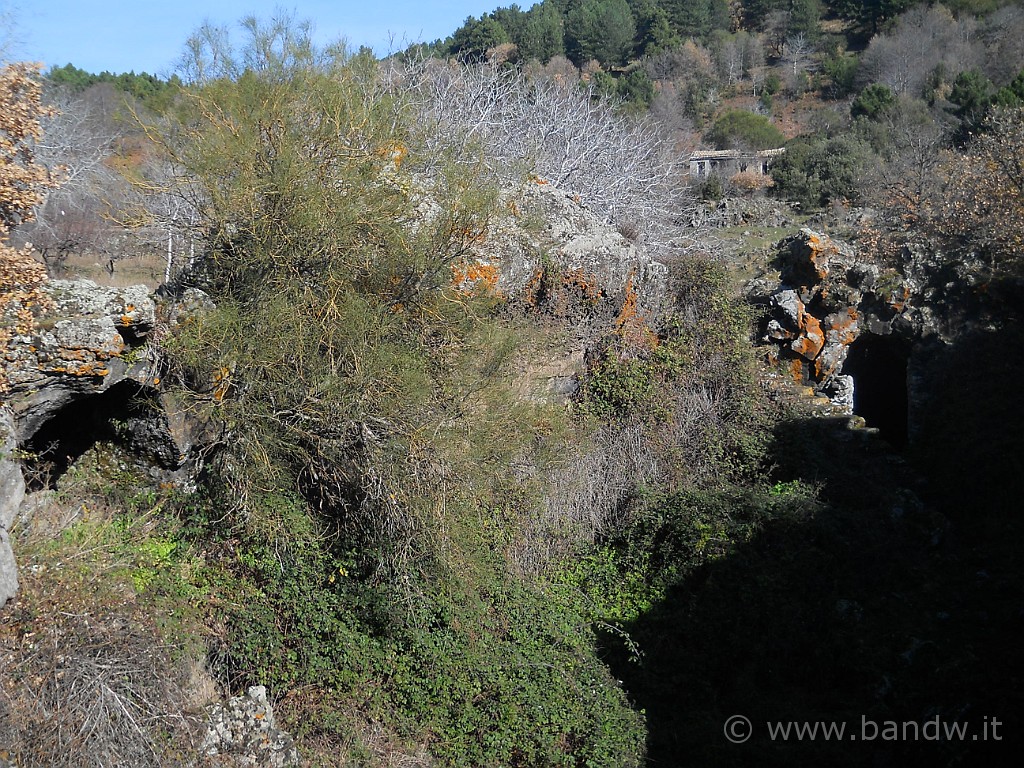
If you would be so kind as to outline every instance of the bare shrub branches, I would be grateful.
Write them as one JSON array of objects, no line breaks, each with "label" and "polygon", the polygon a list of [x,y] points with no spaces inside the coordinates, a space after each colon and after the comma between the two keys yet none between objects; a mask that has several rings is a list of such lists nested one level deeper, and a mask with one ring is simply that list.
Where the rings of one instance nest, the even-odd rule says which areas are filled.
[{"label": "bare shrub branches", "polygon": [[576,196],[609,223],[638,226],[642,237],[659,257],[686,245],[677,226],[694,202],[681,185],[681,172],[670,146],[650,122],[617,115],[612,104],[598,97],[592,85],[580,85],[553,78],[530,78],[518,70],[485,65],[473,66],[432,60],[402,64],[393,62],[389,77],[413,107],[417,134],[428,158],[480,159],[505,186],[512,186],[530,172]]},{"label": "bare shrub branches", "polygon": [[939,232],[950,241],[964,244],[979,251],[989,261],[992,272],[1020,274],[1022,261],[1021,251],[1024,246],[1024,129],[1022,125],[1024,109],[996,109],[985,124],[985,131],[976,137],[963,156],[954,157],[947,165],[948,181],[940,208],[934,214],[934,224]]}]

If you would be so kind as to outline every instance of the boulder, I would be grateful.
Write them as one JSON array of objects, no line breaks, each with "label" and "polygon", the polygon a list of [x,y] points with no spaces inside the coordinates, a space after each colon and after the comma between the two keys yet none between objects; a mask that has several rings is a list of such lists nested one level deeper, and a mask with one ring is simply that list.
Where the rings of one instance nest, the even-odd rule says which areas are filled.
[{"label": "boulder", "polygon": [[201,754],[216,765],[237,766],[258,766],[262,768],[289,768],[300,765],[300,757],[291,736],[277,727],[272,707],[267,698],[266,687],[252,685],[244,695],[232,697],[225,703],[212,705],[208,713],[208,725],[201,747]]},{"label": "boulder", "polygon": [[773,287],[767,274],[756,279],[756,292],[770,295],[762,340],[771,346],[770,359],[784,362],[799,384],[811,386],[817,393],[829,396],[834,406],[842,412],[851,412],[853,399],[852,379],[841,374],[851,346],[864,333],[881,336],[895,333],[913,333],[918,324],[912,319],[919,315],[912,302],[909,281],[894,269],[886,270],[862,259],[846,244],[808,228],[778,243],[775,264],[779,278]]},{"label": "boulder", "polygon": [[651,309],[659,305],[665,294],[667,285],[667,268],[653,258],[642,245],[632,241],[612,225],[598,217],[579,197],[564,192],[536,177],[519,189],[507,192],[504,197],[504,208],[507,213],[492,225],[481,239],[473,245],[471,255],[478,263],[491,266],[496,290],[507,297],[518,297],[529,291],[544,267],[552,267],[595,296],[621,296],[628,290],[635,291],[644,307]]}]

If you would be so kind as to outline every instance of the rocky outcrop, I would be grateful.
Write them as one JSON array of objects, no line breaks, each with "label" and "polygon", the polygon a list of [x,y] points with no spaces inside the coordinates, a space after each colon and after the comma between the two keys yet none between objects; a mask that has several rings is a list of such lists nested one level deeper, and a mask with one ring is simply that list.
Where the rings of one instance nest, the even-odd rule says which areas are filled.
[{"label": "rocky outcrop", "polygon": [[456,283],[470,287],[481,284],[512,300],[536,301],[545,279],[556,273],[558,281],[568,287],[584,302],[596,304],[607,298],[621,305],[630,289],[640,296],[644,308],[654,313],[665,293],[667,270],[664,265],[652,258],[645,248],[602,220],[578,197],[559,190],[542,179],[534,178],[520,189],[508,192],[503,197],[505,215],[496,220],[472,245],[469,262],[456,268]]},{"label": "rocky outcrop", "polygon": [[899,271],[880,267],[859,258],[850,246],[808,229],[804,229],[779,243],[776,261],[777,277],[762,276],[748,287],[748,296],[766,309],[767,316],[762,339],[769,347],[769,358],[785,365],[798,383],[811,385],[820,393],[828,395],[840,410],[849,412],[853,404],[853,380],[843,371],[853,344],[865,334],[882,337],[897,335],[904,339],[918,338],[934,330],[928,323],[928,315],[913,305],[911,286]]},{"label": "rocky outcrop", "polygon": [[154,363],[145,346],[146,339],[156,325],[155,306],[146,287],[106,288],[86,280],[71,281],[55,280],[45,284],[44,289],[54,306],[41,318],[30,336],[17,337],[6,354],[6,366],[11,386],[9,400],[16,420],[19,442],[27,440],[56,412],[88,395],[99,394],[128,378],[142,385],[153,385]]},{"label": "rocky outcrop", "polygon": [[214,765],[233,766],[257,766],[261,768],[289,768],[300,765],[300,757],[291,736],[277,727],[272,707],[267,698],[265,686],[253,686],[243,695],[230,698],[225,704],[216,704],[209,710],[209,722],[206,734],[201,746],[201,754]]},{"label": "rocky outcrop", "polygon": [[[32,496],[25,503],[26,477],[33,478],[32,491],[54,485],[61,474],[90,447],[101,441],[121,446],[154,481],[188,483],[193,446],[201,439],[201,425],[194,424],[172,394],[162,391],[159,357],[148,341],[158,326],[158,307],[145,285],[122,288],[103,287],[86,280],[53,280],[41,286],[49,300],[28,331],[14,337],[0,355],[8,387],[0,417],[0,605],[13,594],[17,586],[9,533],[15,517],[28,522]],[[167,323],[207,309],[210,301],[200,292],[194,291],[169,303],[163,315]]]},{"label": "rocky outcrop", "polygon": [[[46,461],[72,459],[89,440],[110,439],[119,442],[160,470],[174,472],[184,465],[195,441],[194,429],[175,400],[160,388],[159,356],[147,342],[158,325],[156,304],[145,285],[122,288],[102,287],[88,280],[53,280],[43,286],[53,305],[37,321],[31,334],[17,337],[6,352],[4,363],[10,385],[7,398],[15,420],[17,444]],[[194,291],[167,306],[169,323],[209,306],[209,300],[200,292]]]}]

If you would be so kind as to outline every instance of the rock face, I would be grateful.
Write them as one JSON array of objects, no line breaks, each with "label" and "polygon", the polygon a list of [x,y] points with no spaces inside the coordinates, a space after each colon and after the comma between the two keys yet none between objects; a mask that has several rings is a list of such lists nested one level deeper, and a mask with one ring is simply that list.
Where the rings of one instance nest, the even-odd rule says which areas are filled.
[{"label": "rock face", "polygon": [[225,704],[214,705],[209,712],[209,723],[200,753],[215,765],[236,766],[258,766],[262,768],[287,768],[300,765],[300,758],[291,736],[276,726],[273,710],[268,701],[265,686],[252,686],[245,695],[233,697]]},{"label": "rock face", "polygon": [[[199,435],[197,429],[171,395],[160,390],[159,357],[147,342],[158,325],[157,307],[146,286],[110,289],[86,280],[53,280],[42,286],[52,303],[29,334],[16,336],[0,356],[9,385],[0,416],[0,605],[14,594],[17,584],[9,538],[10,524],[20,512],[27,513],[31,505],[24,505],[26,476],[49,476],[52,482],[98,440],[123,446],[158,481],[185,481],[189,474],[188,461]],[[208,308],[206,296],[188,295],[169,306],[167,314],[184,316]],[[34,472],[23,474],[22,462]]]},{"label": "rock face", "polygon": [[86,395],[102,393],[128,378],[142,385],[152,384],[153,362],[144,349],[145,340],[156,324],[155,305],[144,285],[120,289],[101,287],[88,280],[73,281],[55,280],[47,283],[44,288],[54,302],[54,309],[40,320],[33,336],[16,338],[6,362],[11,384],[10,400],[17,424],[19,442],[25,442],[56,412]]},{"label": "rock face", "polygon": [[797,384],[810,387],[815,395],[832,402],[825,412],[861,415],[868,425],[876,428],[898,448],[913,442],[928,416],[925,404],[933,399],[938,380],[950,374],[937,371],[934,361],[944,359],[953,347],[962,346],[970,331],[999,326],[986,316],[983,286],[976,286],[962,272],[969,271],[961,262],[919,246],[906,246],[893,266],[883,266],[855,253],[852,247],[806,228],[779,243],[774,267],[778,272],[760,276],[747,285],[747,297],[766,311],[761,340],[767,345],[769,360],[781,364]]},{"label": "rock face", "polygon": [[25,495],[25,485],[20,466],[13,456],[17,446],[13,416],[5,406],[0,411],[0,607],[16,594],[18,587],[17,570],[10,542],[9,531]]},{"label": "rock face", "polygon": [[654,311],[665,292],[667,269],[649,255],[645,249],[602,220],[579,199],[552,186],[542,179],[533,179],[520,189],[506,194],[503,199],[507,214],[498,221],[472,246],[471,261],[457,277],[456,282],[486,282],[495,291],[511,299],[534,300],[546,277],[556,271],[560,282],[573,288],[583,299],[596,303],[603,299],[614,299],[620,303],[630,290],[641,296],[644,307]]},{"label": "rock face", "polygon": [[[159,468],[172,471],[182,466],[193,444],[182,410],[160,388],[159,359],[147,342],[157,325],[157,308],[146,287],[107,288],[86,280],[70,281],[54,280],[43,286],[54,307],[39,319],[33,334],[15,339],[4,360],[11,387],[8,396],[16,427],[17,444],[33,452],[74,456],[85,441],[106,438],[117,440]],[[202,306],[194,297],[189,297],[184,309]]]},{"label": "rock face", "polygon": [[795,380],[829,396],[840,411],[848,411],[852,408],[853,381],[843,371],[852,347],[863,336],[912,338],[927,332],[926,324],[910,302],[911,288],[899,272],[860,260],[849,246],[808,229],[804,229],[798,234],[779,243],[776,265],[779,271],[779,282],[759,280],[752,287],[749,297],[769,310],[762,340],[771,346],[770,358],[786,364]]}]

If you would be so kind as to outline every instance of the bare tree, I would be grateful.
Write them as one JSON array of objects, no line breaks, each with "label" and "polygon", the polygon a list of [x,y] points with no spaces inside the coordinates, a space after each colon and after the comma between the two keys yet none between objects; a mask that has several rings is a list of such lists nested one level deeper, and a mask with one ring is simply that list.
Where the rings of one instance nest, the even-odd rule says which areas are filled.
[{"label": "bare tree", "polygon": [[721,43],[718,49],[716,58],[721,76],[729,86],[735,85],[740,79],[744,72],[744,41],[737,39],[739,35],[732,35]]},{"label": "bare tree", "polygon": [[889,86],[897,95],[921,96],[926,82],[930,75],[938,70],[953,74],[980,66],[983,53],[981,42],[976,33],[977,21],[966,15],[957,19],[941,4],[930,6],[917,6],[903,15],[893,31],[874,37],[862,57],[863,82],[878,82]]},{"label": "bare tree", "polygon": [[949,128],[934,120],[923,103],[903,101],[897,110],[887,113],[886,124],[890,136],[885,155],[867,174],[863,187],[866,201],[878,210],[896,231],[918,225],[922,217],[935,206],[943,185],[941,170],[946,158]]},{"label": "bare tree", "polygon": [[790,11],[776,10],[771,12],[764,18],[765,44],[770,56],[776,59],[780,59],[784,56],[788,30],[790,25]]},{"label": "bare tree", "polygon": [[110,224],[104,219],[112,201],[117,197],[118,177],[107,165],[119,134],[114,124],[111,102],[117,98],[101,91],[110,88],[105,86],[97,91],[91,90],[77,97],[62,90],[53,90],[46,96],[52,111],[42,124],[43,134],[36,147],[38,159],[49,168],[61,170],[63,185],[49,193],[35,211],[36,219],[17,232],[19,242],[32,244],[42,256],[51,272],[59,273],[69,255],[91,251],[101,255],[108,261],[114,258],[109,237]]},{"label": "bare tree", "polygon": [[652,80],[680,82],[686,80],[712,81],[716,79],[713,57],[706,48],[688,39],[682,46],[665,50],[645,60],[644,67]]},{"label": "bare tree", "polygon": [[794,78],[798,76],[809,68],[814,47],[803,32],[787,38],[785,45],[785,61],[791,66],[791,74]]},{"label": "bare tree", "polygon": [[133,240],[149,250],[164,255],[164,282],[168,283],[176,276],[191,269],[196,263],[197,255],[198,223],[201,219],[197,189],[176,166],[166,161],[149,163],[143,170],[143,178],[134,185],[131,198],[124,210],[123,224],[131,231]]},{"label": "bare tree", "polygon": [[655,250],[681,247],[680,231],[675,225],[693,201],[682,189],[679,169],[671,145],[650,121],[628,119],[616,113],[613,105],[599,98],[593,87],[542,78],[529,78],[513,70],[423,60],[392,71],[391,80],[411,100],[427,158],[479,158],[481,151],[489,171],[508,185],[533,172],[564,191],[575,194],[609,223],[639,226],[640,233]]},{"label": "bare tree", "polygon": [[715,59],[720,77],[728,86],[734,86],[743,78],[750,77],[752,72],[764,65],[764,48],[760,37],[741,30],[733,34],[721,34],[716,38]]},{"label": "bare tree", "polygon": [[985,73],[999,86],[1007,84],[1024,68],[1024,8],[1019,3],[1005,6],[991,14],[986,21],[981,36],[985,49]]}]

